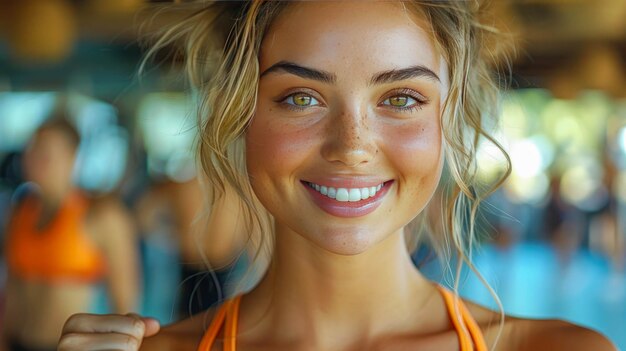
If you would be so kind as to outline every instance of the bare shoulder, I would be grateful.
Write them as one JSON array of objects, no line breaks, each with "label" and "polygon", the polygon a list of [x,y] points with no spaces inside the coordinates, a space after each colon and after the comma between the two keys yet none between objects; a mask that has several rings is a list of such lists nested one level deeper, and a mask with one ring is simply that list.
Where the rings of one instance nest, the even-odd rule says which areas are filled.
[{"label": "bare shoulder", "polygon": [[465,302],[468,308],[483,332],[488,345],[493,345],[498,340],[495,350],[518,351],[585,351],[589,350],[600,351],[614,351],[618,350],[612,342],[599,332],[561,320],[541,320],[517,318],[509,316],[505,316],[502,324],[500,313],[470,302]]},{"label": "bare shoulder", "polygon": [[509,342],[516,346],[515,350],[560,351],[584,351],[588,350],[601,351],[614,351],[618,350],[614,344],[603,335],[596,331],[561,320],[542,320],[512,319],[511,323],[514,327],[508,334]]},{"label": "bare shoulder", "polygon": [[112,220],[116,221],[130,219],[130,212],[124,203],[119,198],[109,195],[99,198],[94,198],[90,200],[88,219],[100,223],[105,223],[108,221]]},{"label": "bare shoulder", "polygon": [[207,327],[211,322],[215,310],[211,309],[165,327],[161,329],[159,333],[152,337],[144,339],[140,351],[196,351]]},{"label": "bare shoulder", "polygon": [[128,241],[134,239],[133,235],[135,232],[135,224],[130,212],[124,203],[119,199],[113,196],[107,196],[102,198],[92,199],[90,202],[89,211],[87,215],[85,224],[89,233],[102,247],[106,248],[110,246],[126,245]]}]

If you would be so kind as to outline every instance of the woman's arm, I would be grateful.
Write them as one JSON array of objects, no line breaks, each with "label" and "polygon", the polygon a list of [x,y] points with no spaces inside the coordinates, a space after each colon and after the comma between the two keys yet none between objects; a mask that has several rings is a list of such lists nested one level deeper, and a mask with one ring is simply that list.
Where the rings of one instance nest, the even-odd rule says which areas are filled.
[{"label": "woman's arm", "polygon": [[114,311],[118,313],[128,313],[136,310],[139,290],[139,259],[135,226],[129,214],[123,205],[118,200],[108,199],[94,206],[90,218],[89,228],[94,234],[104,254],[107,265],[107,275],[108,285]]}]

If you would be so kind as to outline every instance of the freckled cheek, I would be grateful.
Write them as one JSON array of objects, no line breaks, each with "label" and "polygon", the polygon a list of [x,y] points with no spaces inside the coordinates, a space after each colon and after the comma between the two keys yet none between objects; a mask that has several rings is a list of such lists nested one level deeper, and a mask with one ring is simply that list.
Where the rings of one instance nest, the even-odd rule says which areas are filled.
[{"label": "freckled cheek", "polygon": [[291,121],[286,121],[279,118],[272,118],[268,114],[257,113],[247,131],[246,136],[246,144],[247,164],[250,175],[264,175],[287,176],[295,171],[309,155],[319,141],[319,135],[311,128],[296,125]]},{"label": "freckled cheek", "polygon": [[441,135],[438,121],[415,123],[414,124],[389,127],[385,129],[384,140],[385,150],[389,160],[407,182],[416,180],[422,182],[427,182],[438,181],[440,164],[441,150]]}]

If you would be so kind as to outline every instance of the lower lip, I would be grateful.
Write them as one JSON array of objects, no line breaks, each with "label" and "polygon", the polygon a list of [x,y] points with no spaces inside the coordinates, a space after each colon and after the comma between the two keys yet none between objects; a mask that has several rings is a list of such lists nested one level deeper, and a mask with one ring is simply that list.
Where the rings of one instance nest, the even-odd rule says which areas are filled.
[{"label": "lower lip", "polygon": [[341,217],[358,217],[366,215],[376,210],[380,205],[384,197],[394,181],[388,181],[383,184],[381,189],[376,193],[374,197],[370,197],[366,199],[354,202],[340,202],[327,196],[323,195],[311,187],[305,182],[302,183],[312,197],[314,203],[324,211],[334,216]]}]

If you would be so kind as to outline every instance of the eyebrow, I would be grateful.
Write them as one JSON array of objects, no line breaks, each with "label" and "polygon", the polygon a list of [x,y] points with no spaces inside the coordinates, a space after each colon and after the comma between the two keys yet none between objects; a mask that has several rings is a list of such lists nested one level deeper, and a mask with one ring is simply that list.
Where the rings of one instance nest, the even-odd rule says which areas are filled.
[{"label": "eyebrow", "polygon": [[267,69],[259,76],[262,77],[269,73],[278,72],[284,72],[292,74],[306,79],[310,79],[318,81],[329,84],[334,84],[336,81],[336,77],[334,74],[324,71],[306,67],[291,62],[285,61],[280,61]]},{"label": "eyebrow", "polygon": [[439,77],[431,70],[421,65],[417,65],[406,68],[400,69],[395,69],[382,72],[377,74],[371,79],[370,84],[375,85],[389,83],[397,81],[412,79],[412,78],[425,77],[431,79],[437,82],[441,82],[440,81]]},{"label": "eyebrow", "polygon": [[[336,75],[329,72],[307,67],[288,61],[280,61],[267,69],[261,73],[260,78],[270,73],[283,72],[295,75],[305,79],[310,79],[333,85],[337,79]],[[440,83],[439,77],[433,71],[422,65],[417,65],[401,69],[394,69],[378,73],[373,76],[370,81],[370,85],[376,85],[383,84],[420,77],[425,77]]]}]

